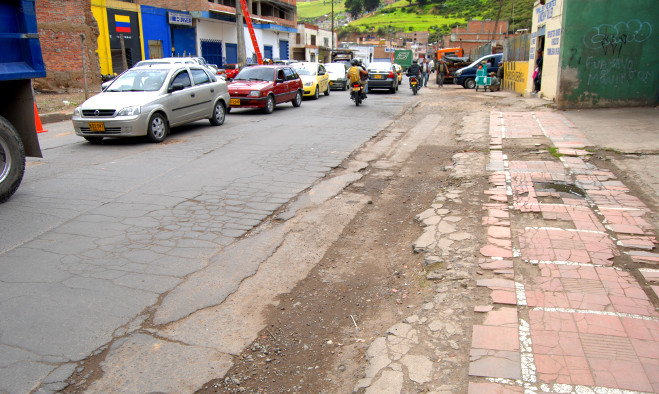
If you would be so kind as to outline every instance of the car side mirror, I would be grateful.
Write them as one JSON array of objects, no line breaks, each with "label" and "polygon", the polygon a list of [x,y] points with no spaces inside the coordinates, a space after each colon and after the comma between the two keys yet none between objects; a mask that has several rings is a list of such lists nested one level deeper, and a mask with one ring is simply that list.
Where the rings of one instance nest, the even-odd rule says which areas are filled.
[{"label": "car side mirror", "polygon": [[175,83],[170,87],[168,91],[170,92],[179,91],[184,89],[184,85],[181,83]]}]

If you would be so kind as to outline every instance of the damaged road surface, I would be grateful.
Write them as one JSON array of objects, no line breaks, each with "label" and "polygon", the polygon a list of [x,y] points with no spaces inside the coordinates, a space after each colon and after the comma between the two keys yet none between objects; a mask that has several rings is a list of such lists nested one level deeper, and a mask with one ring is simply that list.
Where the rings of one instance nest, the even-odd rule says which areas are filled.
[{"label": "damaged road surface", "polygon": [[[176,130],[165,144],[113,141],[97,146],[75,140],[47,150],[46,159],[32,162],[21,190],[0,211],[0,269],[3,317],[0,341],[0,390],[11,392],[47,391],[78,392],[386,392],[410,392],[428,385],[431,363],[441,363],[442,390],[452,393],[466,387],[474,306],[486,303],[487,293],[473,291],[473,270],[484,235],[480,216],[488,177],[486,170],[490,112],[495,108],[526,109],[522,99],[503,94],[477,95],[458,87],[432,88],[415,97],[405,90],[395,94],[372,94],[364,106],[355,108],[340,94],[304,104],[302,111],[284,106],[268,116],[246,111],[233,111],[223,126],[212,129],[198,123]],[[408,325],[413,322],[423,322],[430,334],[423,338]],[[403,365],[412,383],[404,388],[397,365]],[[316,120],[313,127],[303,128],[310,118]],[[418,311],[433,312],[432,318],[423,317]]]},{"label": "damaged road surface", "polygon": [[[411,97],[373,96],[370,107],[349,106],[346,97],[334,96],[306,103],[299,109],[284,105],[268,116],[249,111],[234,111],[221,127],[210,127],[204,121],[173,129],[166,143],[151,144],[139,139],[109,140],[95,146],[72,135],[70,130],[43,138],[44,159],[29,159],[23,188],[0,208],[0,347],[0,392],[19,393],[35,391],[148,391],[190,392],[219,377],[232,365],[232,358],[254,339],[264,323],[260,312],[305,276],[368,199],[365,195],[335,197],[345,186],[360,178],[365,164],[339,167],[353,151],[373,138],[407,107]],[[303,127],[307,119],[316,119],[314,127]],[[320,204],[324,209],[309,209]]]}]

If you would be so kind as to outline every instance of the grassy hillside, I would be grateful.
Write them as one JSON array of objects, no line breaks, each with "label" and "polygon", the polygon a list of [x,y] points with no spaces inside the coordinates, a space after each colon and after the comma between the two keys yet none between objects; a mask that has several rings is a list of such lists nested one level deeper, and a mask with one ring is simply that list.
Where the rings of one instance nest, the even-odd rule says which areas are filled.
[{"label": "grassy hillside", "polygon": [[[331,13],[332,4],[330,0],[314,0],[316,1],[302,2],[297,2],[297,11],[299,19],[307,20],[311,20],[322,17]],[[345,11],[344,0],[334,0],[334,8],[335,16]]]},{"label": "grassy hillside", "polygon": [[[500,19],[509,21],[511,32],[521,28],[530,28],[534,0],[502,0],[502,4],[497,0],[420,0],[403,0],[384,7],[349,24],[349,30],[372,31],[394,30],[399,31],[430,31],[436,34],[449,34],[451,28],[457,24],[464,25],[471,19],[496,19],[501,4]],[[318,0],[307,2],[297,2],[298,19],[313,23],[331,12],[331,0]],[[345,6],[343,0],[335,0],[334,10],[336,21],[344,19]]]}]

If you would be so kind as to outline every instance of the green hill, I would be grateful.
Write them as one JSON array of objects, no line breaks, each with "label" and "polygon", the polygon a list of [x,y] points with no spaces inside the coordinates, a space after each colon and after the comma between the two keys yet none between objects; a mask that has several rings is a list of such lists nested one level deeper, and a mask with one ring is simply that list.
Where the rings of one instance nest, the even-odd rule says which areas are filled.
[{"label": "green hill", "polygon": [[[316,1],[302,2],[297,2],[297,7],[298,19],[305,21],[313,21],[331,13],[332,4],[330,0],[314,0]],[[340,14],[345,12],[344,0],[334,0],[334,7],[335,17]]]},{"label": "green hill", "polygon": [[[501,5],[500,20],[507,20],[510,24],[510,32],[523,28],[531,27],[534,0],[488,0],[402,0],[386,6],[382,6],[377,10],[349,23],[347,27],[341,28],[345,32],[373,32],[382,36],[386,36],[394,31],[429,31],[433,36],[450,34],[450,29],[458,25],[464,26],[470,19],[496,19]],[[331,12],[331,0],[297,2],[298,20],[314,23],[328,16]],[[347,15],[344,0],[335,0],[334,6],[335,20],[339,26]]]}]

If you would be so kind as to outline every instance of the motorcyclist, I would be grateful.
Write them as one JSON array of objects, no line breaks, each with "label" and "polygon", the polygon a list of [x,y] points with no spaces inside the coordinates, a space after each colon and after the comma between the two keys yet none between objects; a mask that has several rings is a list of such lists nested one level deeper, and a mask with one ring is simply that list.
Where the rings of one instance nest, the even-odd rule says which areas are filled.
[{"label": "motorcyclist", "polygon": [[367,77],[368,73],[364,68],[359,59],[351,59],[351,66],[348,71],[348,76],[351,84],[358,83],[364,89],[363,94],[365,99],[367,97],[366,92],[367,88],[366,87],[366,82],[365,78]]},{"label": "motorcyclist", "polygon": [[[418,64],[418,60],[415,58],[412,62],[411,66],[408,68],[407,73],[408,78],[412,76],[416,76],[417,82],[419,81],[421,69],[419,65]],[[412,87],[411,82],[411,78],[410,81],[410,88]],[[422,87],[419,83],[418,87]]]}]

